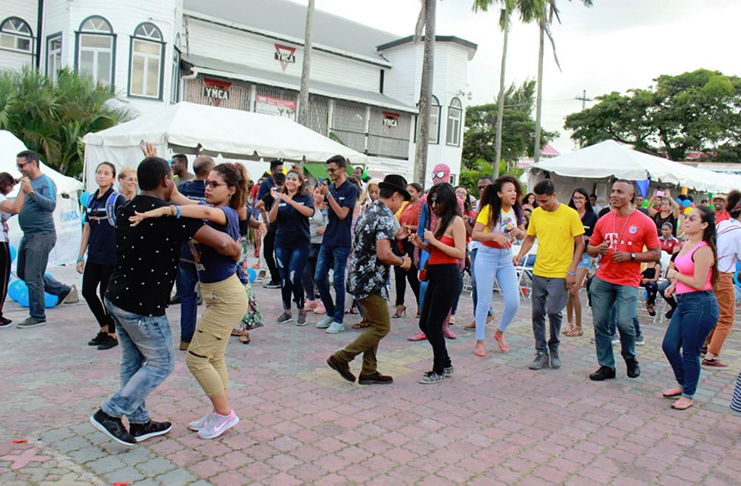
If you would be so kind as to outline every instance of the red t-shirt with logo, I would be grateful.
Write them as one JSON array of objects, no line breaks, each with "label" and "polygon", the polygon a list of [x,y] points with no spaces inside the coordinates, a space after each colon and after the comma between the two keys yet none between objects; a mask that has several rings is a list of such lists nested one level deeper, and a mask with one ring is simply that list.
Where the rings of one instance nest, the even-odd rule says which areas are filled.
[{"label": "red t-shirt with logo", "polygon": [[661,247],[655,223],[649,217],[638,211],[633,211],[630,215],[619,218],[614,210],[599,219],[588,244],[596,246],[607,240],[610,244],[610,251],[601,258],[596,276],[602,280],[617,285],[639,287],[641,279],[640,267],[642,263],[635,261],[614,262],[612,256],[614,252],[619,251],[642,253],[645,246],[649,250]]}]

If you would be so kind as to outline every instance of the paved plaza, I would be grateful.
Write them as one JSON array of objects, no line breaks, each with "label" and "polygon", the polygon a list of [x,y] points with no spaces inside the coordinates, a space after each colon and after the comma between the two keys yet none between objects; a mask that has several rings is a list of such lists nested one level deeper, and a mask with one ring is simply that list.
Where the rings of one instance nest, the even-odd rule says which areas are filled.
[{"label": "paved plaza", "polygon": [[[83,301],[48,311],[48,326],[29,330],[11,328],[0,331],[3,340],[0,421],[0,485],[238,485],[243,484],[400,485],[404,484],[537,485],[741,484],[741,418],[733,415],[728,406],[741,361],[741,334],[736,330],[724,347],[724,359],[730,363],[728,370],[703,371],[694,407],[687,411],[673,411],[660,392],[673,383],[671,370],[660,347],[665,325],[651,324],[645,313],[640,314],[647,345],[638,349],[642,377],[628,380],[618,352],[618,379],[593,383],[586,376],[597,368],[594,347],[589,342],[591,315],[583,338],[562,338],[562,369],[536,372],[526,369],[534,355],[529,303],[525,300],[508,333],[510,352],[501,355],[487,330],[487,358],[473,356],[474,336],[461,328],[472,316],[470,296],[463,297],[455,330],[459,338],[448,343],[456,375],[435,386],[416,384],[423,372],[431,368],[430,344],[405,340],[418,329],[412,308],[408,318],[393,320],[391,333],[382,341],[379,352],[380,371],[395,376],[392,386],[362,386],[347,383],[324,364],[327,357],[355,337],[359,330],[330,335],[314,328],[315,316],[307,327],[272,324],[279,313],[279,291],[256,287],[259,303],[268,325],[251,333],[253,343],[243,346],[234,337],[227,353],[232,403],[242,422],[218,440],[202,441],[186,425],[208,411],[207,400],[184,364],[185,353],[178,351],[176,370],[146,403],[154,419],[174,422],[172,433],[126,450],[93,429],[87,419],[118,386],[119,348],[101,352],[86,345],[96,332],[96,322]],[[51,274],[68,283],[81,280],[71,268],[51,269]],[[19,323],[26,310],[8,301],[4,315]],[[172,306],[168,313],[175,336],[179,336],[179,306]],[[360,318],[350,315],[345,324],[355,324]],[[501,300],[495,298],[495,311],[501,310]],[[358,371],[359,358],[351,366]]]}]

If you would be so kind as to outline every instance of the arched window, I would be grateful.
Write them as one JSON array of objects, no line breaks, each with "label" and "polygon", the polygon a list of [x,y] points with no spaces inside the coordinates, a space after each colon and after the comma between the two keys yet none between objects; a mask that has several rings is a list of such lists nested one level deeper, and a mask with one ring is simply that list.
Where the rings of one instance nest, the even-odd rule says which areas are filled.
[{"label": "arched window", "polygon": [[428,137],[429,143],[434,144],[439,144],[440,126],[441,104],[436,96],[432,95],[431,97],[430,116],[429,130]]},{"label": "arched window", "polygon": [[138,25],[131,39],[130,58],[129,95],[150,98],[161,99],[162,94],[163,60],[165,46],[162,33],[158,27],[150,22],[145,22]]},{"label": "arched window", "polygon": [[95,83],[107,86],[113,83],[114,75],[116,37],[111,25],[106,19],[100,16],[95,15],[87,18],[81,23],[79,32],[76,32],[77,42],[76,69],[81,73],[91,75]]},{"label": "arched window", "polygon": [[452,99],[448,108],[448,112],[446,136],[446,145],[459,146],[460,144],[460,139],[462,115],[462,103],[457,97]]},{"label": "arched window", "polygon": [[9,17],[0,24],[0,48],[8,49],[28,53],[32,53],[33,45],[33,36],[32,31],[28,23],[19,17]]}]

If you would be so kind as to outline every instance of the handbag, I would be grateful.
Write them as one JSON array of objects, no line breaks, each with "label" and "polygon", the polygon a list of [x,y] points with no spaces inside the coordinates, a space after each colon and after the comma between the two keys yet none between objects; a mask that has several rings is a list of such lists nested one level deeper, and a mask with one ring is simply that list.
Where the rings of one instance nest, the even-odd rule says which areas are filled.
[{"label": "handbag", "polygon": [[419,270],[418,275],[418,281],[421,282],[425,282],[428,280],[427,275],[427,270],[428,262],[425,262],[423,268]]}]

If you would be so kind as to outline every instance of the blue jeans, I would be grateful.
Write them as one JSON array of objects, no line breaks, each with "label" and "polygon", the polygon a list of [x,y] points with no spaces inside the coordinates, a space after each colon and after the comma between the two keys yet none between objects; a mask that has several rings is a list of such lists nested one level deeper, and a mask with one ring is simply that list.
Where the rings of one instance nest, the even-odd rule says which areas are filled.
[{"label": "blue jeans", "polygon": [[299,312],[304,308],[304,300],[303,273],[308,257],[310,248],[308,245],[294,248],[276,247],[275,252],[281,283],[281,290],[284,310],[291,311],[291,296],[293,293]]},{"label": "blue jeans", "polygon": [[719,315],[719,310],[716,298],[712,291],[696,291],[677,295],[678,306],[671,319],[665,335],[662,347],[665,354],[673,369],[677,382],[683,390],[682,396],[692,399],[695,393],[700,374],[700,359],[701,349],[709,333],[716,325]]},{"label": "blue jeans", "polygon": [[316,269],[318,255],[321,248],[321,244],[311,244],[306,264],[304,268],[303,278],[302,282],[307,300],[315,301],[315,289],[314,276]]},{"label": "blue jeans", "polygon": [[[344,318],[345,284],[345,274],[350,248],[322,245],[318,256],[317,265],[315,276],[315,283],[327,312],[327,316],[334,315],[334,322],[342,323]],[[329,288],[329,281],[328,277],[331,265],[333,272],[333,284],[335,291],[336,305],[333,303]]]},{"label": "blue jeans", "polygon": [[118,338],[121,346],[122,358],[120,370],[121,389],[115,394],[101,407],[104,413],[114,417],[128,416],[129,423],[143,424],[149,422],[150,418],[145,406],[145,400],[149,393],[162,383],[174,369],[175,361],[171,330],[166,316],[143,316],[123,310],[105,299],[106,308],[115,321],[118,332]]},{"label": "blue jeans", "polygon": [[610,324],[610,314],[614,304],[615,320],[620,337],[621,345],[621,354],[626,361],[636,359],[635,345],[636,339],[636,331],[634,324],[638,294],[638,287],[611,284],[595,276],[590,289],[591,294],[597,358],[600,365],[615,369],[615,361],[612,348]]},{"label": "blue jeans", "polygon": [[57,296],[62,295],[69,291],[70,287],[59,282],[45,274],[49,255],[56,243],[56,233],[43,233],[39,234],[23,234],[18,253],[17,274],[19,278],[25,282],[28,288],[30,317],[42,321],[46,321],[45,308],[45,292]]},{"label": "blue jeans", "polygon": [[508,249],[497,249],[484,246],[478,249],[478,254],[475,261],[477,285],[482,291],[475,310],[476,324],[476,339],[483,341],[488,311],[491,307],[493,287],[495,278],[498,282],[504,299],[504,310],[500,319],[498,329],[504,332],[513,320],[519,307],[519,292],[517,276],[512,260],[512,251]]},{"label": "blue jeans", "polygon": [[199,282],[197,270],[195,264],[190,262],[180,261],[179,263],[177,279],[177,286],[180,294],[181,304],[181,340],[185,342],[191,342],[195,331],[197,316],[197,287]]},{"label": "blue jeans", "polygon": [[[475,264],[478,251],[478,247],[470,252],[470,269],[472,293],[473,307],[475,313],[476,312],[478,299],[476,279],[475,270]],[[493,314],[493,308],[490,306],[487,312],[489,316]]]}]

